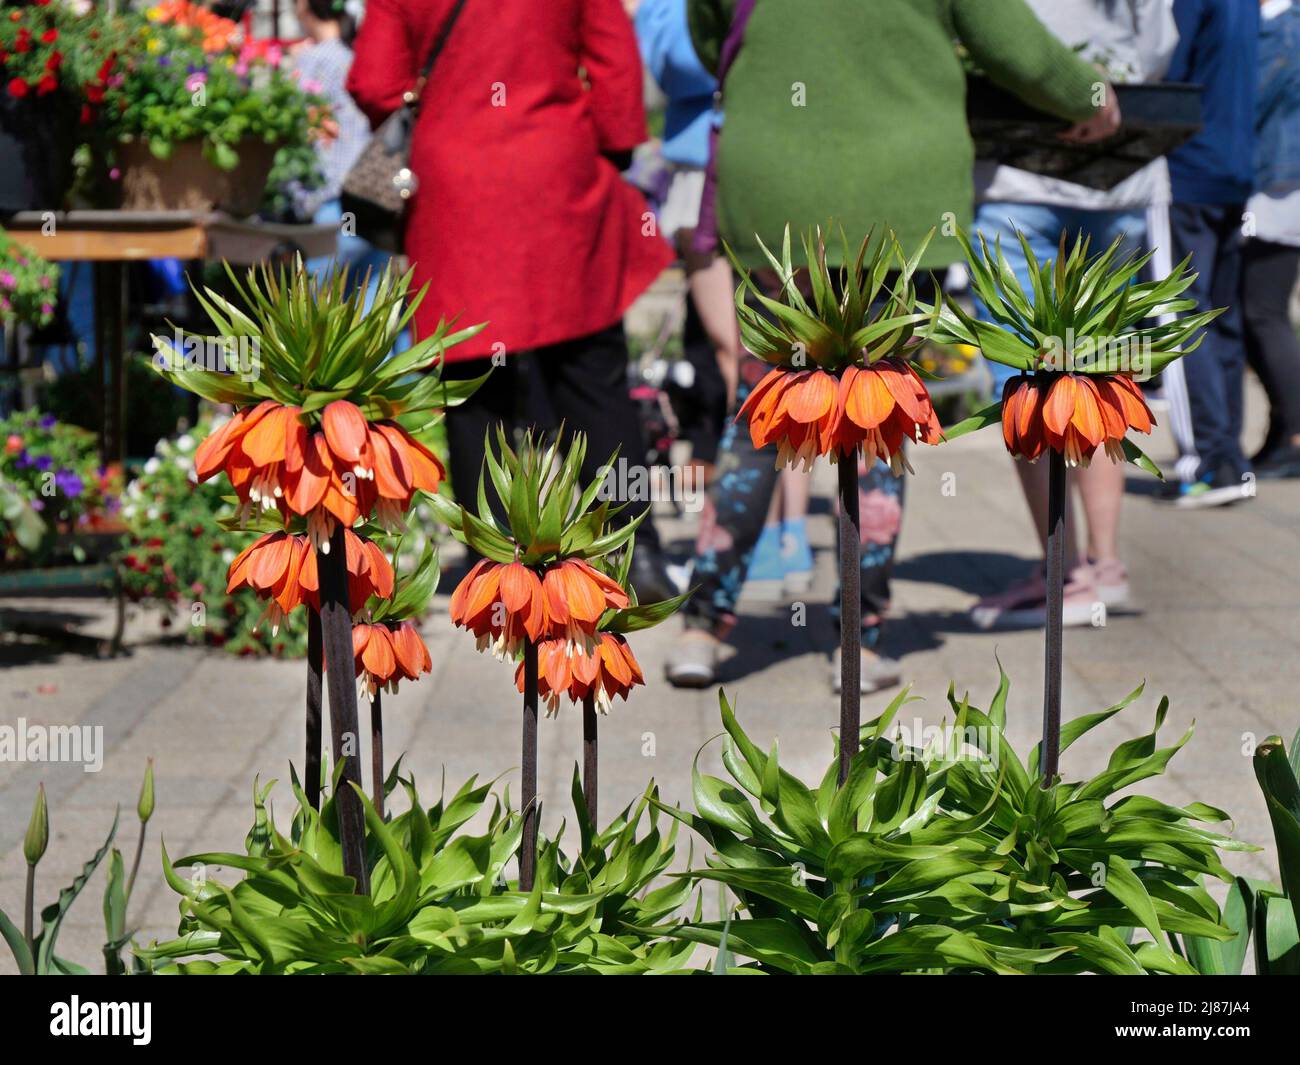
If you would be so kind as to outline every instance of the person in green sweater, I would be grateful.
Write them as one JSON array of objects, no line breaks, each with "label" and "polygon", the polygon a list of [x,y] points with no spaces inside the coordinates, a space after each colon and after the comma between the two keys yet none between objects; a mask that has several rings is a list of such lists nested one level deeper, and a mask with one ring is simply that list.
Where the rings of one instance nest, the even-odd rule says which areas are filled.
[{"label": "person in green sweater", "polygon": [[[755,0],[722,92],[725,115],[716,156],[718,230],[743,266],[763,284],[769,266],[758,241],[777,248],[787,225],[795,232],[830,222],[845,229],[852,247],[870,230],[889,226],[908,249],[936,230],[921,265],[938,271],[961,258],[954,228],[970,226],[973,214],[973,145],[965,118],[965,77],[958,44],[990,79],[1039,109],[1076,124],[1061,136],[1080,142],[1101,139],[1119,128],[1119,106],[1101,74],[1050,33],[1022,0]],[[714,684],[721,642],[735,621],[735,603],[777,479],[770,456],[753,450],[748,433],[728,428],[696,549],[691,582],[698,588],[683,612],[685,631],[670,650],[666,671],[669,682],[686,688]],[[864,694],[899,683],[900,665],[880,652],[880,638],[903,503],[902,482],[878,465],[861,469],[863,633],[862,687]],[[687,0],[692,40],[705,67],[716,74],[738,0]],[[769,368],[750,356],[741,356],[737,404]],[[838,242],[828,242],[828,254],[837,266]]]},{"label": "person in green sweater", "polygon": [[[1096,107],[1104,77],[1048,31],[1023,0],[756,0],[737,58],[725,77],[725,126],[718,142],[718,206],[720,232],[746,268],[766,266],[757,238],[777,246],[787,223],[796,231],[834,218],[854,238],[881,224],[893,227],[904,247],[917,246],[929,229],[940,228],[921,265],[938,269],[961,258],[952,226],[969,226],[973,216],[973,145],[966,122],[964,69],[954,44],[960,44],[987,77],[1037,108],[1079,125],[1070,135],[1087,140],[1119,128],[1113,93],[1105,92],[1106,107]],[[704,67],[715,73],[737,0],[687,0],[692,38]]]}]

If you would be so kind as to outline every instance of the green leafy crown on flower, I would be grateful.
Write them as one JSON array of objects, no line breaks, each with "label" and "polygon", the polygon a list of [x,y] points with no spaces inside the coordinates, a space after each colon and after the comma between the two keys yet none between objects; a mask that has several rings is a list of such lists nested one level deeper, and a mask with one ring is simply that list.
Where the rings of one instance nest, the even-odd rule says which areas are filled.
[{"label": "green leafy crown on flower", "polygon": [[[595,559],[618,550],[630,540],[647,511],[614,530],[607,529],[610,519],[624,509],[625,504],[614,505],[608,500],[596,501],[606,478],[598,477],[579,492],[579,477],[587,446],[585,434],[575,433],[570,436],[567,454],[558,462],[560,443],[558,437],[548,448],[530,431],[524,435],[517,450],[510,448],[504,429],[497,427],[495,455],[490,433],[485,440],[484,472],[478,486],[476,513],[441,496],[431,497],[437,516],[446,523],[455,537],[484,557],[500,563],[518,562],[531,567],[568,558]],[[488,481],[506,514],[504,521],[496,516],[488,500]]]},{"label": "green leafy crown on flower", "polygon": [[833,373],[851,365],[862,367],[883,358],[902,355],[917,340],[916,327],[933,316],[935,310],[918,302],[915,278],[917,267],[934,232],[929,233],[914,253],[907,257],[895,234],[888,229],[878,240],[869,232],[854,256],[842,227],[839,231],[844,266],[834,269],[828,263],[825,239],[820,226],[801,235],[807,272],[807,296],[799,284],[803,280],[792,259],[790,226],[785,227],[780,260],[759,240],[759,244],[781,282],[776,298],[766,295],[727,247],[727,253],[742,279],[735,296],[743,343],[750,352],[770,364],[793,370],[818,368]]},{"label": "green leafy crown on flower", "polygon": [[[213,402],[245,406],[266,400],[300,408],[307,415],[339,399],[355,403],[368,421],[413,415],[462,403],[484,380],[445,382],[437,370],[447,349],[481,332],[486,323],[448,333],[449,325],[441,320],[434,332],[398,355],[391,351],[426,295],[427,286],[411,295],[412,272],[399,273],[390,263],[379,273],[372,297],[367,295],[371,272],[351,286],[347,267],[336,268],[319,277],[308,271],[299,256],[292,265],[260,265],[249,269],[242,284],[228,263],[225,268],[242,308],[210,287],[194,291],[219,336],[183,335],[185,351],[177,351],[168,337],[154,335],[154,367],[175,384]],[[211,368],[209,361],[219,362],[224,369]]]},{"label": "green leafy crown on flower", "polygon": [[1062,232],[1057,258],[1040,263],[1022,232],[1016,232],[1027,261],[1032,293],[1025,292],[997,240],[992,248],[981,234],[978,253],[963,230],[956,234],[965,252],[973,291],[994,321],[979,321],[949,296],[946,312],[936,317],[932,337],[942,343],[965,343],[979,348],[986,358],[1025,372],[1127,373],[1141,380],[1158,374],[1167,364],[1196,349],[1205,335],[1195,336],[1224,310],[1218,309],[1178,316],[1197,307],[1195,300],[1180,297],[1198,276],[1189,270],[1190,254],[1164,278],[1148,281],[1137,280],[1153,254],[1124,250],[1127,240],[1122,234],[1103,251],[1090,255],[1090,239],[1081,233],[1067,250],[1067,236]]},{"label": "green leafy crown on flower", "polygon": [[630,571],[636,540],[630,539],[623,550],[599,560],[594,563],[610,575],[623,589],[629,600],[629,606],[619,609],[607,609],[597,625],[597,630],[625,635],[653,627],[668,619],[682,607],[695,591],[694,586],[686,592],[667,599],[645,604],[640,603],[630,578]]},{"label": "green leafy crown on flower", "polygon": [[372,622],[396,623],[410,619],[418,619],[426,613],[438,586],[440,575],[438,552],[432,543],[427,543],[414,568],[405,573],[402,566],[404,536],[396,540],[391,553],[394,575],[394,594],[386,599],[373,595],[368,601],[367,606]]}]

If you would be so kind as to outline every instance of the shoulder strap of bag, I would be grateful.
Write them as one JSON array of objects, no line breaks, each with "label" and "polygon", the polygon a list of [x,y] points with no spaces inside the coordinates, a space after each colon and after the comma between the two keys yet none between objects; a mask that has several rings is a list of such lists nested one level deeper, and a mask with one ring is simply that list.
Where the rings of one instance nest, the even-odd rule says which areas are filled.
[{"label": "shoulder strap of bag", "polygon": [[730,29],[722,45],[719,58],[718,81],[720,90],[730,69],[742,47],[747,24],[753,12],[756,0],[737,0]]},{"label": "shoulder strap of bag", "polygon": [[417,108],[420,97],[435,64],[449,37],[451,31],[465,5],[466,0],[457,0],[440,28],[415,86],[405,94],[405,101],[413,110]]},{"label": "shoulder strap of bag", "polygon": [[[717,153],[720,130],[716,117],[709,130],[709,153],[697,222],[692,240],[692,249],[702,255],[716,254],[719,244],[719,234],[717,214]],[[718,87],[715,96],[715,112],[722,112],[723,87],[726,77],[742,46],[747,24],[753,12],[756,0],[737,0],[732,21],[720,52],[717,77]]]}]

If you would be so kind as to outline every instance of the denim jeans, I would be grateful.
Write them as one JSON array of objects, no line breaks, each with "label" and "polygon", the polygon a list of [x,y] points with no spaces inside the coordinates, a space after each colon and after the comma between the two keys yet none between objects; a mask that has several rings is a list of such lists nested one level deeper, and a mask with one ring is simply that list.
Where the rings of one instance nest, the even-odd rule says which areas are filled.
[{"label": "denim jeans", "polygon": [[323,203],[312,218],[313,224],[340,227],[336,254],[332,257],[317,257],[307,260],[306,267],[309,272],[320,277],[334,264],[347,267],[353,285],[359,284],[369,268],[371,272],[371,280],[367,288],[367,310],[371,303],[378,284],[378,276],[391,259],[390,254],[376,247],[357,235],[344,232],[341,227],[342,215],[340,200],[336,198]]},{"label": "denim jeans", "polygon": [[[736,621],[736,607],[755,546],[761,534],[779,475],[774,463],[775,448],[755,449],[747,425],[728,420],[722,436],[715,480],[709,490],[695,549],[692,583],[699,587],[682,610],[686,627],[724,632]],[[864,644],[874,647],[890,604],[890,586],[904,503],[904,479],[894,475],[887,464],[874,460],[870,466],[858,459],[859,510],[861,522],[860,563],[860,587]],[[748,358],[749,375],[743,375],[736,403],[743,403],[753,385],[763,376],[758,360]]]},{"label": "denim jeans", "polygon": [[1227,309],[1206,328],[1202,346],[1183,360],[1196,449],[1201,460],[1197,478],[1213,477],[1223,468],[1235,479],[1250,471],[1240,443],[1243,423],[1246,353],[1240,295],[1243,241],[1242,226],[1243,205],[1172,204],[1170,218],[1175,257],[1178,261],[1190,254],[1196,279],[1183,296],[1197,301],[1197,312],[1219,307]]}]

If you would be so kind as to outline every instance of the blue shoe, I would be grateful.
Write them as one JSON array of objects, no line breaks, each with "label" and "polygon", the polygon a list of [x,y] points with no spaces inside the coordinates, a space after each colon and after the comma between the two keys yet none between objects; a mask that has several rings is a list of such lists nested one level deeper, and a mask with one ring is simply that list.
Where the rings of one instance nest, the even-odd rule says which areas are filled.
[{"label": "blue shoe", "polygon": [[750,600],[764,602],[780,602],[783,596],[784,565],[781,555],[780,525],[766,525],[763,530],[752,552],[744,584],[743,595]]},{"label": "blue shoe", "polygon": [[781,527],[777,525],[765,525],[752,551],[746,575],[746,583],[757,581],[782,581],[785,571],[782,555],[782,544]]},{"label": "blue shoe", "polygon": [[813,556],[808,538],[805,518],[784,521],[781,527],[781,559],[784,568],[783,587],[787,595],[797,595],[808,591],[812,587],[814,572]]}]

